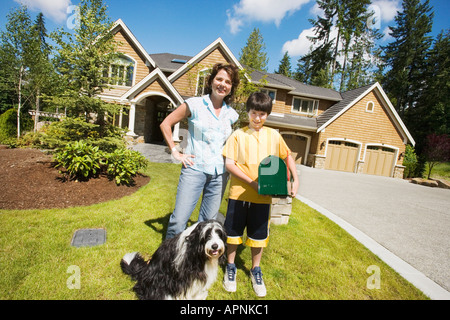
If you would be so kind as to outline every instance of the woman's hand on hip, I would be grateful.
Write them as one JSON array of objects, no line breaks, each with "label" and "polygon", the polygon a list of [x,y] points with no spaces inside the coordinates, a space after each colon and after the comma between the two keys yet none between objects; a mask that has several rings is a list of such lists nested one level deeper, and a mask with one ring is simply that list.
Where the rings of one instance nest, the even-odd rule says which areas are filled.
[{"label": "woman's hand on hip", "polygon": [[187,166],[193,166],[194,164],[193,160],[191,159],[195,158],[195,156],[190,154],[184,154],[177,151],[173,151],[172,154],[173,158],[182,163],[185,168],[187,168]]}]

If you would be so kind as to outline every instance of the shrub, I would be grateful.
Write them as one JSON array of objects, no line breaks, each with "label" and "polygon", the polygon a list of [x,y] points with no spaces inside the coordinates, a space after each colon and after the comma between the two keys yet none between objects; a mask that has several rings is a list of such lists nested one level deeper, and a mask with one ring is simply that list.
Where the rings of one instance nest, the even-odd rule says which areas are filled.
[{"label": "shrub", "polygon": [[116,184],[132,184],[133,178],[139,170],[146,167],[147,161],[139,152],[126,149],[127,148],[119,148],[110,153],[101,151],[98,146],[94,146],[83,141],[76,142],[67,144],[64,148],[59,149],[54,153],[54,158],[57,163],[56,167],[64,167],[70,179],[87,180],[102,173],[115,180]]},{"label": "shrub", "polygon": [[[17,109],[12,108],[0,115],[0,142],[5,144],[14,145],[17,143]],[[32,120],[28,114],[22,113],[21,116],[21,131],[28,130],[32,127]]]},{"label": "shrub", "polygon": [[57,163],[56,167],[63,167],[66,169],[70,179],[86,180],[98,174],[100,171],[102,163],[103,153],[99,151],[98,147],[91,146],[83,141],[78,141],[76,142],[67,144],[64,148],[57,150],[54,156]]},{"label": "shrub", "polygon": [[147,160],[138,152],[123,148],[114,151],[114,152],[105,154],[106,158],[105,162],[106,166],[106,173],[112,178],[114,178],[117,184],[130,184],[132,181],[132,177],[136,175],[139,169],[145,168],[147,164]]},{"label": "shrub", "polygon": [[61,121],[53,122],[47,126],[32,139],[25,137],[22,139],[24,144],[31,142],[41,148],[53,149],[62,148],[71,142],[83,140],[84,141],[91,145],[98,146],[100,150],[110,152],[116,149],[125,147],[125,143],[122,137],[124,132],[123,129],[110,125],[105,125],[101,126],[87,122],[81,118],[66,118]]},{"label": "shrub", "polygon": [[410,178],[415,176],[418,160],[414,149],[415,148],[410,145],[406,145],[405,154],[404,161],[403,159],[403,164],[405,167],[404,174],[404,178]]}]

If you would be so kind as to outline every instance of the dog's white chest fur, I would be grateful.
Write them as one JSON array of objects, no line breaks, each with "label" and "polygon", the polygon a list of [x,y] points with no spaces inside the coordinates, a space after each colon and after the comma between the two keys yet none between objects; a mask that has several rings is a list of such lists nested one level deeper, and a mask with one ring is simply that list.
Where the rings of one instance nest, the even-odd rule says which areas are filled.
[{"label": "dog's white chest fur", "polygon": [[216,280],[218,271],[218,259],[208,261],[205,265],[205,272],[207,276],[206,283],[202,283],[201,281],[195,280],[193,284],[186,293],[186,296],[180,299],[193,300],[206,300],[208,293],[208,291],[213,284]]},{"label": "dog's white chest fur", "polygon": [[216,280],[218,271],[219,259],[225,260],[223,256],[225,249],[226,235],[222,225],[214,221],[209,221],[196,224],[187,229],[175,238],[164,241],[152,257],[149,262],[145,262],[138,253],[126,254],[121,261],[122,270],[137,281],[134,289],[140,299],[186,299],[191,300],[206,299],[208,291]]}]

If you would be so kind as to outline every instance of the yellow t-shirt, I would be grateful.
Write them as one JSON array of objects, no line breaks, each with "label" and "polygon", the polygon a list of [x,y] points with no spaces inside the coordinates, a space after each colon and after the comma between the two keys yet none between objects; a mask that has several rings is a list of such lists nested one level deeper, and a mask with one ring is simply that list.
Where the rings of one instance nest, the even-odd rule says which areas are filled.
[{"label": "yellow t-shirt", "polygon": [[[241,129],[236,130],[228,139],[223,151],[224,156],[235,161],[238,168],[254,181],[258,181],[258,168],[261,161],[270,155],[276,156],[284,160],[291,152],[281,135],[275,129],[264,127],[257,131],[250,129],[248,126]],[[271,203],[271,197],[257,194],[259,193],[246,183],[232,175],[231,174],[229,198],[232,199],[255,203]]]}]

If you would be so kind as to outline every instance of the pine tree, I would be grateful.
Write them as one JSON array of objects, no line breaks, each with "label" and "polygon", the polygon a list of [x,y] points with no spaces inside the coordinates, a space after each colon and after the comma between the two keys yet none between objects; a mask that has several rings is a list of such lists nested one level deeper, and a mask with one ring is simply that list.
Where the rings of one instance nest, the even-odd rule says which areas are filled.
[{"label": "pine tree", "polygon": [[36,112],[34,129],[36,130],[39,119],[39,111],[43,110],[41,103],[41,94],[50,94],[54,88],[54,80],[56,76],[53,65],[49,59],[50,51],[50,46],[46,43],[47,33],[45,25],[45,20],[43,14],[39,13],[32,27],[33,35],[34,38],[33,47],[32,65],[30,67],[30,88],[31,92],[35,97],[35,108]]},{"label": "pine tree", "polygon": [[418,153],[422,153],[426,142],[426,138],[430,133],[441,134],[446,134],[450,136],[450,82],[447,80],[450,79],[450,32],[448,29],[446,32],[442,31],[437,37],[427,57],[427,70],[423,77],[426,78],[423,90],[415,106],[406,113],[406,120],[411,131],[417,144],[417,149]]},{"label": "pine tree", "polygon": [[390,68],[386,73],[382,84],[399,114],[404,117],[408,110],[412,109],[419,98],[425,82],[423,80],[426,73],[426,57],[431,45],[432,39],[428,34],[431,32],[433,15],[429,4],[429,0],[425,0],[422,4],[420,0],[404,0],[402,4],[402,9],[395,18],[396,26],[390,27],[391,31],[390,34],[395,40],[383,48],[384,52],[383,59],[385,64]]},{"label": "pine tree", "polygon": [[[323,15],[309,21],[314,27],[315,36],[309,38],[313,45],[308,54],[299,59],[296,77],[301,78],[298,73],[307,71],[309,74],[303,77],[309,79],[309,83],[326,87],[336,87],[342,91],[363,85],[373,76],[369,71],[374,65],[372,60],[367,58],[374,54],[374,41],[380,35],[375,31],[368,29],[367,20],[373,13],[366,11],[371,0],[317,0],[318,5],[323,11]],[[308,60],[308,69],[304,68]]]},{"label": "pine tree", "polygon": [[265,51],[266,47],[261,33],[258,28],[254,28],[250,35],[248,39],[245,47],[241,49],[239,60],[239,62],[247,68],[250,69],[262,71],[267,71],[268,60],[267,55]]},{"label": "pine tree", "polygon": [[277,71],[275,71],[275,73],[284,75],[287,77],[292,77],[291,66],[290,57],[287,51],[286,51],[281,61]]}]

